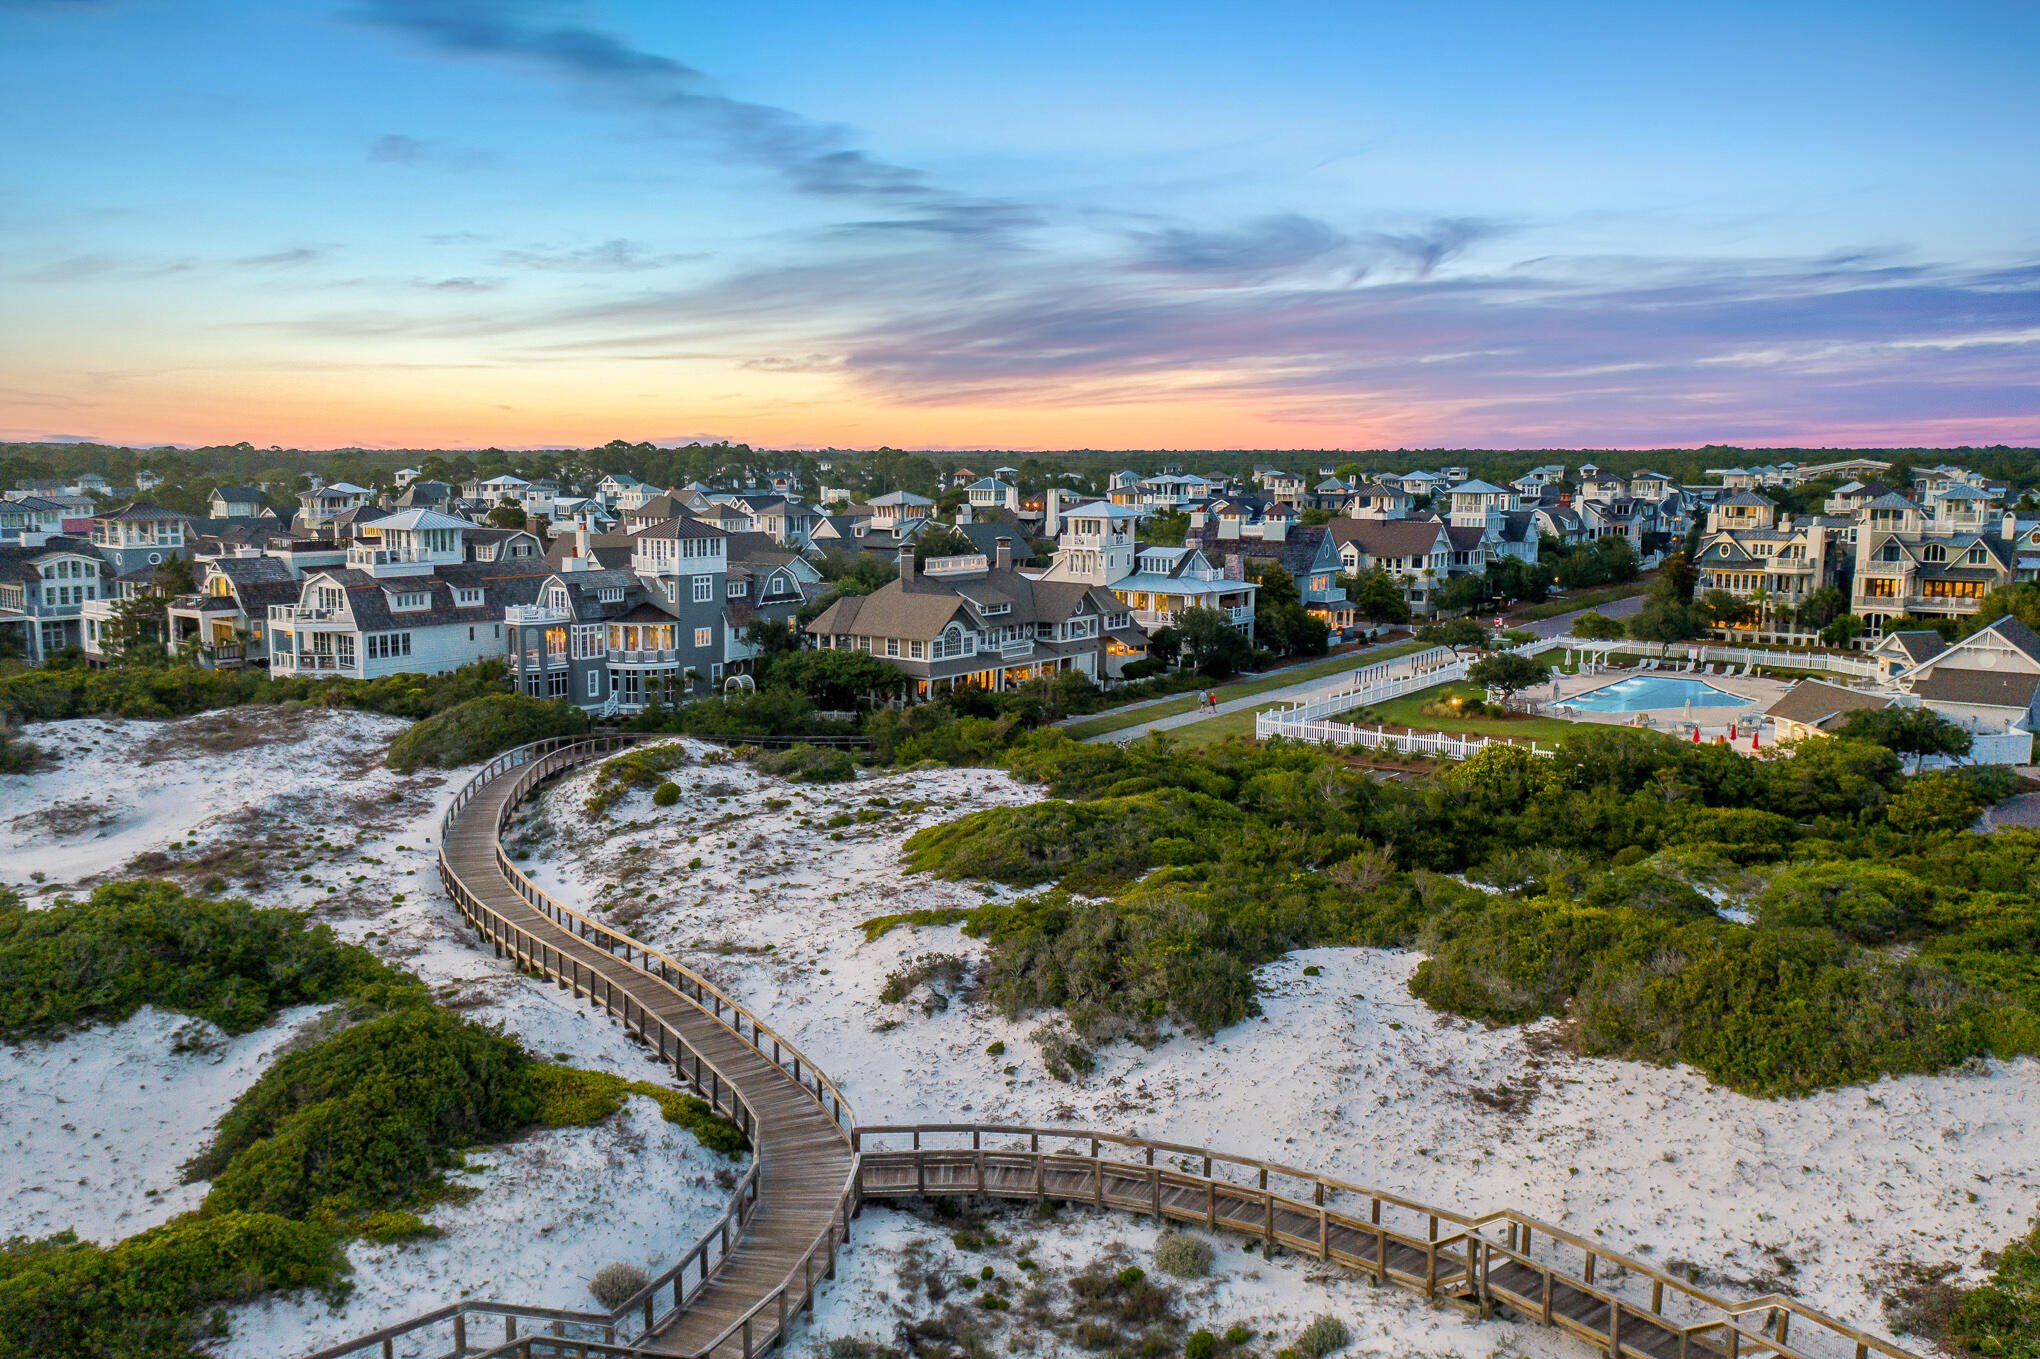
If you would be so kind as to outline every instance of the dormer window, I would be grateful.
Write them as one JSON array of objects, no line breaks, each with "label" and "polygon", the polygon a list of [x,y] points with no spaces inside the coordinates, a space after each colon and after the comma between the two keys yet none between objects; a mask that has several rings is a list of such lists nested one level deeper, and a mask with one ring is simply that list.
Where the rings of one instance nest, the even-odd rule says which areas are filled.
[{"label": "dormer window", "polygon": [[457,587],[454,591],[456,607],[473,607],[480,606],[483,601],[483,591],[477,587]]},{"label": "dormer window", "polygon": [[1947,560],[1947,551],[1944,545],[1937,544],[1928,544],[1922,550],[1922,561],[1931,564],[1942,563]]},{"label": "dormer window", "polygon": [[430,591],[408,591],[395,593],[390,596],[390,609],[394,612],[426,610],[430,607]]},{"label": "dormer window", "polygon": [[[567,591],[561,587],[555,587],[548,591],[548,607],[557,612],[564,612],[569,609]],[[460,591],[459,594],[464,595],[469,591]],[[478,596],[480,591],[474,592]]]}]

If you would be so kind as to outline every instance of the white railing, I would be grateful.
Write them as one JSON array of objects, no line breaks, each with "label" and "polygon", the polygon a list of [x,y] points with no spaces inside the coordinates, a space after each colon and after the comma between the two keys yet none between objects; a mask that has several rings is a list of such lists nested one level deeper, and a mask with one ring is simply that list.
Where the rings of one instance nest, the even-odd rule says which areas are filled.
[{"label": "white railing", "polygon": [[339,657],[329,653],[308,652],[304,653],[281,652],[272,659],[280,668],[287,669],[341,672],[357,669],[354,657]]},{"label": "white railing", "polygon": [[507,605],[504,612],[504,623],[509,624],[527,624],[538,625],[571,622],[570,614],[564,610],[554,609],[548,605]]},{"label": "white railing", "polygon": [[[1874,678],[1878,673],[1878,663],[1867,655],[1748,647],[1706,643],[1673,643],[1662,646],[1650,643],[1624,642],[1605,648],[1604,654],[1624,654],[1649,659],[1691,660],[1698,664],[1725,664],[1734,668],[1742,667],[1796,669]],[[1569,645],[1598,649],[1595,644],[1568,639]]]},{"label": "white railing", "polygon": [[[1449,648],[1439,647],[1385,661],[1353,672],[1336,687],[1275,714],[1261,715],[1289,721],[1311,721],[1356,708],[1383,702],[1441,684],[1465,678],[1469,665],[1482,653],[1465,653],[1455,658]],[[1532,656],[1571,643],[1571,638],[1542,638],[1509,650]]]},{"label": "white railing", "polygon": [[988,559],[980,553],[927,558],[921,569],[923,574],[933,576],[939,575],[982,572],[988,569]]},{"label": "white railing", "polygon": [[[1343,723],[1320,720],[1294,720],[1286,713],[1261,713],[1256,718],[1256,739],[1275,737],[1369,748],[1392,752],[1422,754],[1451,759],[1464,759],[1489,746],[1516,744],[1505,739],[1482,737],[1459,737],[1440,732],[1391,733],[1380,727],[1369,729]],[[1551,753],[1532,742],[1528,747],[1537,754]]]},{"label": "white railing", "polygon": [[626,649],[610,648],[607,653],[607,659],[612,664],[635,665],[670,665],[678,663],[679,653],[677,649]]},{"label": "white railing", "polygon": [[392,564],[429,564],[441,560],[439,556],[421,549],[372,548],[356,546],[348,548],[347,563],[350,567]]},{"label": "white railing", "polygon": [[270,605],[268,609],[268,617],[273,622],[314,622],[335,621],[344,617],[339,611],[331,608],[291,605]]}]

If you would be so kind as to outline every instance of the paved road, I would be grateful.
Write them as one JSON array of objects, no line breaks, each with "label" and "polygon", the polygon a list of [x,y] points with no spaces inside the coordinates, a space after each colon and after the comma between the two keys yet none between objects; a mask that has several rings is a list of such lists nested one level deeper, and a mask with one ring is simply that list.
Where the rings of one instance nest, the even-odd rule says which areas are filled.
[{"label": "paved road", "polygon": [[[1221,701],[1215,709],[1195,709],[1085,738],[1090,743],[1121,743],[1138,738],[1153,730],[1166,730],[1190,725],[1218,716],[1302,699],[1341,688],[1348,682],[1349,670],[1242,697]],[[1384,644],[1353,653],[1352,671],[1377,663],[1370,654],[1392,644]],[[1414,671],[1414,666],[1404,663],[1392,665],[1383,678],[1397,678]]]},{"label": "paved road", "polygon": [[1530,632],[1541,638],[1557,636],[1565,632],[1585,612],[1599,612],[1603,617],[1618,618],[1628,617],[1640,609],[1644,596],[1640,594],[1612,601],[1602,605],[1578,610],[1521,625],[1521,630]]}]

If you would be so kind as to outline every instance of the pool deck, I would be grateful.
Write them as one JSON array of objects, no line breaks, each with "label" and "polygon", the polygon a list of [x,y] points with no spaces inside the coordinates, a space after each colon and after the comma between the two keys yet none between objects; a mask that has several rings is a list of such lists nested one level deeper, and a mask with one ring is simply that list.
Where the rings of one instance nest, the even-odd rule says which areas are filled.
[{"label": "pool deck", "polygon": [[[1725,735],[1746,745],[1750,737],[1747,725],[1739,739],[1733,730],[1737,720],[1758,716],[1789,689],[1789,682],[1756,675],[1741,677],[1669,670],[1637,670],[1631,666],[1574,675],[1557,674],[1551,684],[1540,685],[1524,694],[1542,705],[1549,715],[1577,721],[1649,728],[1688,737],[1697,723],[1701,741],[1710,741]],[[1623,680],[1636,677],[1698,680],[1724,692],[1751,699],[1749,707],[1715,707],[1687,709],[1683,706],[1622,712],[1602,712],[1571,707],[1566,700]],[[1768,746],[1773,739],[1772,724],[1763,718],[1759,746]]]}]

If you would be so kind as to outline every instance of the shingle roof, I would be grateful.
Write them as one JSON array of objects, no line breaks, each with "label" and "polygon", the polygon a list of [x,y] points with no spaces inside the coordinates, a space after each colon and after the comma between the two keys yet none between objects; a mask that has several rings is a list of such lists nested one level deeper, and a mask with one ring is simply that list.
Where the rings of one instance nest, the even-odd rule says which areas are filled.
[{"label": "shingle roof", "polygon": [[2040,635],[2016,617],[2007,615],[1992,622],[1979,631],[1991,631],[2030,658],[2040,662]]},{"label": "shingle roof", "polygon": [[1717,497],[1714,503],[1718,505],[1744,505],[1774,508],[1773,502],[1748,490],[1738,489],[1727,495]]},{"label": "shingle roof", "polygon": [[2040,688],[2040,675],[2007,673],[1942,667],[1911,682],[1912,692],[1924,701],[2024,709],[2031,705],[2036,688]]},{"label": "shingle roof", "polygon": [[214,488],[211,496],[230,502],[262,501],[262,494],[258,487],[250,485],[225,485]]},{"label": "shingle roof", "polygon": [[1893,696],[1849,689],[1818,680],[1801,680],[1765,710],[1769,716],[1825,729],[1836,719],[1858,710],[1883,708],[1890,705]]},{"label": "shingle roof", "polygon": [[1342,547],[1349,542],[1354,544],[1369,557],[1426,555],[1433,551],[1442,527],[1436,520],[1361,520],[1335,517],[1329,524],[1335,543]]},{"label": "shingle roof", "polygon": [[1948,645],[1939,632],[1929,629],[1895,631],[1886,635],[1885,642],[1895,642],[1915,665],[1946,650]]},{"label": "shingle roof", "polygon": [[94,519],[125,521],[179,521],[188,520],[190,516],[166,509],[153,503],[136,501],[121,507],[94,515]]}]

